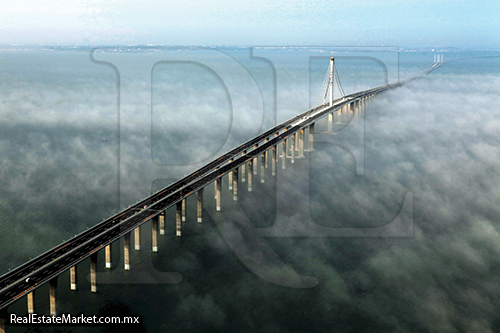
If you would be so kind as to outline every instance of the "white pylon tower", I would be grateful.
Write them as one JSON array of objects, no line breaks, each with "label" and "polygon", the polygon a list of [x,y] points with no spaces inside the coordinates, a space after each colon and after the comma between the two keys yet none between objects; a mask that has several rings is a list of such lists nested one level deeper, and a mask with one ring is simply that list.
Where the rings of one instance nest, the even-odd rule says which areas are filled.
[{"label": "white pylon tower", "polygon": [[330,59],[330,88],[329,86],[330,92],[330,106],[334,105],[333,104],[333,93],[334,88],[333,84],[334,78],[334,58],[333,55]]}]

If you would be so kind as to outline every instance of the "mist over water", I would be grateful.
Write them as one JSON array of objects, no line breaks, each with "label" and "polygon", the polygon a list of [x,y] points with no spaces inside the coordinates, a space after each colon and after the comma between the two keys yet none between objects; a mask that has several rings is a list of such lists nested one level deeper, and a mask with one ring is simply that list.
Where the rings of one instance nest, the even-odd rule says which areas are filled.
[{"label": "mist over water", "polygon": [[[254,175],[253,193],[240,181],[238,204],[256,228],[271,228],[279,215],[299,225],[308,215],[318,224],[328,227],[374,227],[388,224],[400,213],[406,192],[413,193],[413,237],[332,237],[265,237],[267,244],[298,274],[316,277],[319,282],[314,288],[297,289],[278,286],[256,275],[239,259],[217,226],[220,216],[214,211],[213,185],[206,187],[204,223],[196,223],[196,196],[188,198],[188,216],[180,239],[174,235],[174,208],[166,212],[166,236],[159,236],[159,252],[150,254],[151,223],[143,226],[141,251],[131,251],[132,270],[124,273],[121,258],[122,241],[114,243],[113,271],[104,271],[104,254],[99,252],[98,294],[90,293],[87,259],[79,265],[78,292],[70,292],[68,272],[59,277],[58,312],[91,315],[140,315],[143,331],[200,331],[449,332],[494,332],[498,330],[500,239],[498,222],[500,191],[499,105],[500,63],[498,57],[451,61],[425,77],[374,99],[365,115],[364,176],[357,175],[355,156],[332,135],[321,134],[326,128],[325,120],[318,121],[314,152],[283,169],[278,161],[279,185],[268,167],[264,184]],[[250,138],[307,109],[316,98],[328,64],[329,54],[310,60],[311,73],[294,62],[301,50],[278,53],[279,63],[252,57],[248,49],[225,49],[226,53],[244,65],[257,83],[262,96],[263,113],[256,114],[260,101],[248,100],[248,107],[235,111],[220,79],[206,68],[189,63],[161,63],[153,68],[150,81],[138,74],[133,86],[138,96],[153,94],[151,104],[143,105],[139,97],[119,101],[120,75],[112,66],[92,60],[89,51],[3,50],[0,54],[0,275],[23,263],[171,182]],[[340,53],[335,56],[344,90],[350,93],[397,80],[413,76],[432,62],[433,52],[402,52],[395,55]],[[183,281],[178,284],[143,284],[158,271],[182,273]],[[35,312],[48,315],[48,286],[37,289]],[[43,327],[39,331],[107,332],[111,327]],[[485,51],[447,52],[445,59],[495,55]],[[223,213],[236,208],[223,178]],[[120,125],[120,108],[137,114],[135,122]],[[9,307],[9,313],[27,314],[24,298]],[[232,120],[248,124],[248,130],[231,135]],[[278,205],[277,185],[286,190],[286,205]],[[151,151],[150,161],[136,158],[145,151]],[[28,327],[10,326],[8,331],[25,332]],[[246,86],[236,92],[245,98]],[[274,86],[273,69],[280,77]],[[244,248],[255,245],[248,238]],[[371,58],[381,59],[386,69]],[[232,221],[239,229],[244,222]]]}]

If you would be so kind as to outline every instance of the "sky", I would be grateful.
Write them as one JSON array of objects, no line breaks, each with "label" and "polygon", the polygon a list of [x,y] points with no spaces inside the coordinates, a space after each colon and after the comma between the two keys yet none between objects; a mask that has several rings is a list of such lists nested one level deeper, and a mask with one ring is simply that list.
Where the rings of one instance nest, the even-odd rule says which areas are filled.
[{"label": "sky", "polygon": [[321,1],[307,2],[294,0],[290,1],[258,0],[250,2],[241,2],[222,0],[206,2],[198,0],[177,1],[83,0],[22,0],[3,4],[0,16],[0,44],[32,43],[149,44],[182,45],[386,45],[405,47],[449,47],[472,48],[496,48],[499,43],[499,30],[500,5],[498,1],[432,1],[426,0],[415,2],[389,0],[373,1]]}]

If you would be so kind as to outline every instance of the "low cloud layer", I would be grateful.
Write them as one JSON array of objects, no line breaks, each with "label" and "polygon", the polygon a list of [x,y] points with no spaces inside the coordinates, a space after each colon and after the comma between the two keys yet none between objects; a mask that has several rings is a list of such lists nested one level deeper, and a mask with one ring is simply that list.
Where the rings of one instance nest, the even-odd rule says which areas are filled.
[{"label": "low cloud layer", "polygon": [[[239,328],[243,331],[260,331],[413,332],[495,332],[499,323],[496,309],[500,304],[497,267],[500,263],[500,231],[498,227],[500,173],[498,94],[500,87],[498,75],[490,73],[456,74],[438,71],[429,76],[374,99],[366,113],[365,130],[365,176],[357,176],[353,155],[343,147],[318,134],[315,152],[306,160],[298,159],[284,171],[278,168],[282,188],[288,191],[287,206],[276,206],[272,177],[268,176],[265,187],[254,177],[254,194],[246,192],[246,183],[241,183],[239,202],[257,227],[271,227],[277,212],[298,223],[308,214],[318,223],[330,227],[372,227],[387,224],[399,213],[406,191],[414,195],[414,236],[410,238],[265,238],[273,250],[298,273],[319,278],[319,286],[309,289],[293,289],[273,285],[251,273],[234,254],[209,216],[203,225],[189,224],[181,244],[172,237],[161,243],[160,259],[155,264],[160,270],[179,271],[185,277],[178,286],[163,286],[159,293],[169,299],[157,318],[145,319],[148,324],[195,330]],[[161,120],[153,137],[149,136],[151,123],[131,125],[129,140],[121,143],[119,152],[116,101],[116,82],[110,69],[101,68],[91,77],[68,80],[79,88],[45,82],[30,85],[28,79],[18,81],[14,88],[2,89],[0,152],[1,199],[0,272],[5,272],[116,211],[119,204],[129,204],[146,195],[156,178],[175,179],[195,168],[199,157],[219,144],[228,129],[216,124],[225,122],[226,113],[220,114],[214,124],[208,124],[204,113],[190,113],[191,128],[202,129],[208,125],[213,133],[206,134],[179,127],[180,137],[203,138],[197,147],[170,134],[182,117]],[[150,149],[151,139],[155,142],[179,141],[168,153],[158,144],[159,161],[174,159],[193,162],[191,166],[172,168],[161,177],[153,162],[136,159],[134,155]],[[290,88],[278,92],[292,109],[294,90]],[[141,303],[141,286],[127,286],[132,298]],[[230,137],[221,150],[227,150],[242,142]],[[207,207],[213,210],[212,190],[209,186],[205,198]],[[304,196],[312,200],[303,210],[296,208]],[[106,76],[102,84],[95,84],[99,73]],[[213,106],[223,106],[225,100],[215,98]],[[223,207],[232,204],[227,190]],[[190,218],[194,215],[194,201],[190,199]],[[126,183],[118,184],[118,173]],[[251,108],[243,113],[251,117]],[[168,227],[172,228],[170,211]]]}]

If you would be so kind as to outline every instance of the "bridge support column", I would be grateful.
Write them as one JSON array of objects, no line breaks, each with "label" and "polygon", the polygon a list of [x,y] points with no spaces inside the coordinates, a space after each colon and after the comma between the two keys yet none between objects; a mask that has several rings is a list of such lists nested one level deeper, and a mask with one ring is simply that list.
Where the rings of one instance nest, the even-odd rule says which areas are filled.
[{"label": "bridge support column", "polygon": [[232,171],[233,177],[233,200],[236,201],[237,201],[237,196],[238,176],[238,167]]},{"label": "bridge support column", "polygon": [[249,165],[248,176],[248,191],[251,192],[252,192],[252,186],[253,168],[253,159],[251,160],[249,160],[248,165]]},{"label": "bridge support column", "polygon": [[91,292],[97,292],[96,274],[97,258],[97,251],[90,255],[90,276],[91,288]]},{"label": "bridge support column", "polygon": [[186,198],[182,200],[182,222],[185,222],[186,220]]},{"label": "bridge support column", "polygon": [[136,250],[140,250],[141,238],[141,233],[140,226],[139,226],[135,229],[134,233],[135,249]]},{"label": "bridge support column", "polygon": [[338,109],[333,112],[334,116],[334,123],[336,124],[340,124],[341,122],[342,107]]},{"label": "bridge support column", "polygon": [[277,145],[274,145],[272,149],[272,176],[275,176],[276,174],[276,168],[277,150]]},{"label": "bridge support column", "polygon": [[287,155],[286,157],[287,147],[287,139],[285,138],[282,143],[282,168],[283,170],[286,169],[286,161]]},{"label": "bridge support column", "polygon": [[49,280],[49,295],[50,311],[50,315],[52,316],[56,316],[56,300],[57,282],[57,276]]},{"label": "bridge support column", "polygon": [[216,211],[220,211],[221,209],[221,178],[218,178],[216,181]]},{"label": "bridge support column", "polygon": [[298,134],[298,154],[297,158],[304,158],[304,130],[305,132],[304,128],[301,128],[297,134]]},{"label": "bridge support column", "polygon": [[203,194],[204,188],[202,188],[198,190],[197,199],[197,221],[198,223],[202,223],[203,215]]},{"label": "bridge support column", "polygon": [[182,224],[181,224],[182,206],[182,202],[177,202],[176,207],[176,236],[180,237],[181,235],[181,230]]},{"label": "bridge support column", "polygon": [[70,289],[73,290],[77,290],[77,267],[76,265],[70,268]]},{"label": "bridge support column", "polygon": [[261,153],[261,183],[265,183],[265,168],[266,152],[268,151]]},{"label": "bridge support column", "polygon": [[[246,182],[246,163],[243,163],[241,167],[242,181],[243,183]],[[242,157],[246,155],[246,151],[243,151],[242,153]]]},{"label": "bridge support column", "polygon": [[112,245],[110,244],[105,247],[105,267],[110,269],[111,267],[112,269]]},{"label": "bridge support column", "polygon": [[[258,169],[257,171],[258,165],[258,157],[257,155],[254,159],[254,167],[253,169],[254,175],[258,175]],[[258,147],[257,143],[254,147],[256,150]]]},{"label": "bridge support column", "polygon": [[[267,149],[265,152],[265,160],[264,162],[266,170],[268,167],[268,157],[269,153]],[[269,138],[266,138],[265,141],[266,144],[269,140]]]},{"label": "bridge support column", "polygon": [[8,315],[7,307],[0,309],[0,333],[4,333],[6,332],[5,325],[5,320],[7,319]]},{"label": "bridge support column", "polygon": [[309,138],[308,147],[308,151],[314,151],[314,123],[312,123],[309,127]]},{"label": "bridge support column", "polygon": [[328,133],[332,133],[333,131],[333,112],[332,112],[328,114],[328,126],[327,131]]},{"label": "bridge support column", "polygon": [[34,312],[34,291],[33,291],[29,293],[28,292],[27,298],[28,314],[33,314]]},{"label": "bridge support column", "polygon": [[295,132],[293,135],[292,133],[291,144],[291,163],[293,164],[295,161],[295,151],[294,146],[296,134]]},{"label": "bridge support column", "polygon": [[164,235],[165,233],[165,211],[163,211],[160,215],[159,219],[160,227],[160,235]]},{"label": "bridge support column", "polygon": [[152,252],[158,252],[158,236],[157,238],[158,232],[158,221],[159,217],[158,216],[154,216],[156,217],[153,217],[151,222],[152,228]]},{"label": "bridge support column", "polygon": [[[231,192],[233,189],[233,173],[231,172],[229,172],[228,177],[229,178],[228,181],[229,185],[228,187]],[[229,159],[229,163],[233,162],[233,159]]]},{"label": "bridge support column", "polygon": [[124,269],[126,270],[130,270],[130,244],[131,232],[129,232],[124,235]]}]

